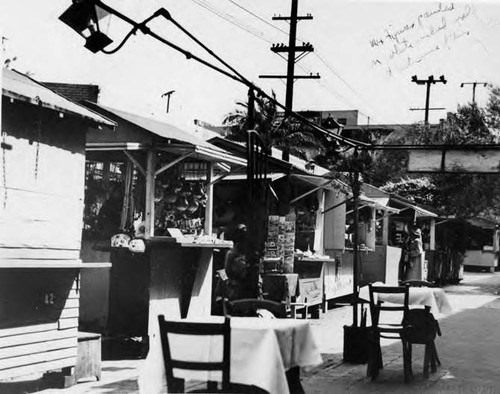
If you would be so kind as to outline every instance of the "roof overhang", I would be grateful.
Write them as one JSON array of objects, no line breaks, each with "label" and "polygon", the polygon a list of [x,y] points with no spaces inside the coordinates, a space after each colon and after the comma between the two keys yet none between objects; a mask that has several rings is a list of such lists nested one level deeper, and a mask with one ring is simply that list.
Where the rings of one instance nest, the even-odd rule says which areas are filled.
[{"label": "roof overhang", "polygon": [[424,217],[432,218],[436,218],[439,216],[438,215],[432,212],[405,201],[392,197],[391,200],[392,200],[396,203],[402,205],[407,208],[411,209],[415,211],[417,217],[419,217],[426,218]]},{"label": "roof overhang", "polygon": [[196,146],[188,144],[158,144],[153,146],[150,144],[145,144],[134,142],[122,142],[112,143],[101,142],[97,143],[86,143],[86,150],[91,151],[131,151],[148,150],[152,149],[171,153],[180,156],[192,153],[191,157],[197,158],[202,160],[214,162],[221,162],[233,164],[241,166],[246,166],[246,160],[242,159],[214,146],[213,148]]},{"label": "roof overhang", "polygon": [[87,120],[98,125],[114,128],[116,124],[111,120],[97,113],[62,96],[26,75],[14,70],[3,69],[2,91],[2,95],[11,99],[16,100],[60,112],[61,113],[79,117]]}]

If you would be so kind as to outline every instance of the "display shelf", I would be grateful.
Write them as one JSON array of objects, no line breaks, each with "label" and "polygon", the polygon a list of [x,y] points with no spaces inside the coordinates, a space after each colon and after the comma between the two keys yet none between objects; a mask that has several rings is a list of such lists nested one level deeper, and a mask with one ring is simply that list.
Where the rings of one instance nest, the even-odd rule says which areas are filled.
[{"label": "display shelf", "polygon": [[320,263],[327,262],[335,262],[335,259],[327,257],[321,258],[310,258],[296,257],[296,261],[301,262],[316,262]]},{"label": "display shelf", "polygon": [[233,241],[225,241],[214,243],[195,242],[188,240],[190,239],[183,240],[172,237],[164,236],[156,236],[148,239],[149,242],[154,243],[162,243],[160,242],[169,243],[173,243],[181,247],[188,248],[207,248],[218,249],[233,248]]}]

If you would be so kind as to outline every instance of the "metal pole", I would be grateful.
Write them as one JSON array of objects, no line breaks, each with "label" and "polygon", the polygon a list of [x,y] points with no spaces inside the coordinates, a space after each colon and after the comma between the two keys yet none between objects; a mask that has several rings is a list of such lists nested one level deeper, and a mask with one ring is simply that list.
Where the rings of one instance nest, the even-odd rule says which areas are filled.
[{"label": "metal pole", "polygon": [[356,327],[358,326],[358,277],[359,273],[358,260],[358,215],[359,199],[360,191],[359,178],[359,174],[357,170],[355,170],[353,176],[354,176],[354,180],[352,188],[353,192],[353,207],[354,219],[353,226],[354,224],[353,241],[353,326]]}]

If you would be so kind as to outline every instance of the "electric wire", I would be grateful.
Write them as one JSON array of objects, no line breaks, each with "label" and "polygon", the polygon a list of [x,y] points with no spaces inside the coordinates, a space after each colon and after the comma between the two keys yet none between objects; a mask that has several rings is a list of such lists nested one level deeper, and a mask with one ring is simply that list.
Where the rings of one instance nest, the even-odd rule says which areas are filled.
[{"label": "electric wire", "polygon": [[[366,103],[362,96],[351,85],[327,62],[323,56],[319,54],[318,50],[315,48],[314,54],[329,70],[357,96],[366,106]],[[227,0],[260,21],[272,27],[289,37],[289,33],[273,24],[268,22],[262,17],[255,12],[251,11],[237,3],[233,0]],[[359,113],[368,118],[371,116],[366,114],[358,108]],[[299,56],[296,60],[297,61],[305,57],[308,53]],[[350,105],[354,107],[350,101],[346,100],[344,96],[342,96],[344,101]],[[305,44],[305,41],[297,37],[297,40]],[[278,53],[279,56],[286,60],[288,60],[285,57]],[[323,84],[318,84],[325,89],[327,87]],[[231,16],[232,18],[236,20],[235,16]],[[191,0],[197,2],[200,0]],[[264,33],[260,32],[262,35]]]},{"label": "electric wire", "polygon": [[[308,119],[288,108],[273,97],[264,91],[246,78],[231,66],[185,29],[177,22],[174,23],[192,39],[234,73],[234,75],[209,62],[176,45],[155,33],[149,28],[143,24],[138,23],[120,12],[105,4],[100,0],[94,0],[101,8],[117,16],[124,21],[139,29],[143,33],[152,37],[175,50],[185,55],[187,59],[192,59],[230,78],[243,84],[263,97],[267,98],[271,102],[295,118],[330,137],[353,147],[362,146],[368,146],[368,144],[333,134],[328,130],[312,122]],[[149,20],[161,15],[169,20],[174,21],[167,9],[161,8],[152,15]]]},{"label": "electric wire", "polygon": [[237,27],[272,45],[273,42],[265,37],[263,33],[252,28],[246,25],[239,21],[231,15],[225,14],[221,11],[212,6],[205,2],[198,0],[190,0],[193,2],[203,8],[216,15]]},{"label": "electric wire", "polygon": [[[190,38],[194,41],[212,56],[243,80],[246,81],[247,86],[255,90],[260,94],[265,97],[276,105],[281,108],[287,112],[289,112],[286,106],[285,106],[279,102],[273,97],[264,92],[264,91],[248,80],[241,74],[210,49],[185,28],[178,22],[168,13],[168,17],[171,22]],[[320,127],[299,114],[290,111],[291,114],[299,120],[306,123],[311,126],[323,132],[323,133],[330,134],[328,130]],[[349,141],[349,139],[344,138],[336,137],[344,142],[350,142],[350,145],[353,145],[353,141]],[[355,141],[354,145],[359,145],[359,141]]]},{"label": "electric wire", "polygon": [[[257,19],[265,23],[265,24],[286,35],[289,36],[289,32],[288,32],[269,22],[265,19],[254,12],[251,11],[236,2],[237,1],[231,0],[227,0],[231,3],[243,10]],[[303,40],[298,40],[301,41]]]}]

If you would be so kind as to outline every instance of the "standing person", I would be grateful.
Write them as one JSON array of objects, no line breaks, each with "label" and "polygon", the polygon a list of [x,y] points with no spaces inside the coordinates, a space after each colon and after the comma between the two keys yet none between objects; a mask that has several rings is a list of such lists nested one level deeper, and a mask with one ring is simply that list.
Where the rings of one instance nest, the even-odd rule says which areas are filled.
[{"label": "standing person", "polygon": [[402,246],[402,251],[399,266],[399,281],[414,280],[422,280],[422,268],[423,246],[421,232],[420,228],[415,227],[410,228]]},{"label": "standing person", "polygon": [[414,228],[410,230],[410,238],[408,256],[409,254],[408,264],[405,275],[405,280],[422,280],[422,268],[423,246],[421,232],[420,228]]}]

